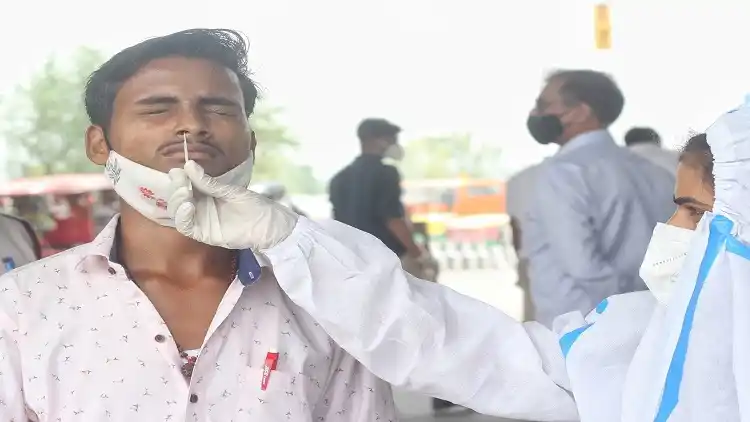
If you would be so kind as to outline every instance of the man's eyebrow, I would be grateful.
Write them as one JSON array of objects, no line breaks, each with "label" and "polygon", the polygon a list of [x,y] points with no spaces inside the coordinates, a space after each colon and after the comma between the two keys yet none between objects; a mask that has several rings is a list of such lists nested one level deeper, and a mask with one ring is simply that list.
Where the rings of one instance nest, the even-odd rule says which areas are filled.
[{"label": "man's eyebrow", "polygon": [[219,96],[204,96],[199,99],[199,103],[202,105],[215,105],[237,107],[242,107],[238,102],[227,97]]},{"label": "man's eyebrow", "polygon": [[[160,105],[175,104],[179,102],[179,100],[176,96],[166,95],[153,95],[138,99],[135,104],[142,105]],[[227,97],[219,96],[203,96],[198,99],[199,105],[213,105],[237,107],[241,107],[241,105],[236,101]]]},{"label": "man's eyebrow", "polygon": [[673,201],[676,205],[680,206],[687,205],[694,205],[699,206],[705,208],[711,208],[711,206],[700,201],[692,197],[673,197]]},{"label": "man's eyebrow", "polygon": [[178,102],[177,97],[166,95],[155,95],[153,96],[149,96],[142,98],[138,99],[135,103],[139,105],[156,105],[173,104]]}]

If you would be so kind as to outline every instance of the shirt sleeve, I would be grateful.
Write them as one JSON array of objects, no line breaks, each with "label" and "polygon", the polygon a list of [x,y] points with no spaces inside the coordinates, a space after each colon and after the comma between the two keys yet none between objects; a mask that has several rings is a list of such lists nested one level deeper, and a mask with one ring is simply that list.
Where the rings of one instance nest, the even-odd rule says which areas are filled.
[{"label": "shirt sleeve", "polygon": [[404,272],[397,257],[373,236],[334,221],[316,224],[302,217],[293,233],[282,243],[265,252],[271,262],[280,286],[293,301],[311,315],[337,343],[376,376],[396,386],[463,405],[482,413],[508,418],[551,421],[578,421],[574,400],[568,392],[565,364],[556,335],[537,323],[521,324],[497,309],[442,286],[412,277]]},{"label": "shirt sleeve", "polygon": [[375,376],[354,358],[343,350],[339,349],[331,364],[332,372],[329,378],[328,385],[320,401],[314,409],[313,420],[317,421],[330,420],[343,420],[355,422],[384,421],[398,421],[396,409],[391,388],[389,384]]},{"label": "shirt sleeve", "polygon": [[378,188],[380,193],[379,197],[375,198],[375,205],[377,213],[383,220],[387,220],[404,217],[404,209],[401,200],[401,180],[397,168],[390,166],[384,166],[384,170]]},{"label": "shirt sleeve", "polygon": [[[541,174],[535,189],[535,200],[531,208],[533,218],[529,219],[529,224],[536,225],[532,232],[544,236],[552,258],[552,264],[559,268],[554,274],[564,274],[572,278],[575,284],[581,285],[597,283],[597,290],[608,285],[612,291],[601,293],[604,298],[616,293],[619,282],[617,273],[601,253],[599,237],[591,217],[592,209],[597,209],[597,204],[592,204],[586,194],[588,187],[584,176],[579,168],[574,165],[566,163],[557,163],[548,167]],[[588,309],[580,309],[585,314],[597,304],[590,298],[591,303],[587,304]],[[554,283],[560,280],[540,280],[539,283]],[[534,256],[529,256],[530,265],[534,266]],[[579,309],[578,305],[570,309]],[[524,230],[527,234],[531,230]]]},{"label": "shirt sleeve", "polygon": [[520,188],[518,185],[518,175],[517,175],[508,180],[506,184],[506,210],[508,215],[512,217],[518,218],[520,213],[518,201],[520,200],[519,197],[524,193],[520,192]]},{"label": "shirt sleeve", "polygon": [[33,228],[29,222],[25,220],[21,220],[20,222],[23,226],[23,227],[27,234],[30,246],[34,252],[35,257],[37,260],[42,258],[42,252],[41,245],[40,241],[35,232]]},{"label": "shirt sleeve", "polygon": [[[19,329],[16,320],[17,313],[14,307],[6,306],[6,297],[1,297],[0,302],[0,420],[24,422],[28,420],[36,420],[34,415],[27,414],[23,390],[21,367],[21,359],[18,344]],[[16,290],[10,288],[4,290],[0,295],[7,295]],[[2,277],[0,282],[11,283],[6,277]]]}]

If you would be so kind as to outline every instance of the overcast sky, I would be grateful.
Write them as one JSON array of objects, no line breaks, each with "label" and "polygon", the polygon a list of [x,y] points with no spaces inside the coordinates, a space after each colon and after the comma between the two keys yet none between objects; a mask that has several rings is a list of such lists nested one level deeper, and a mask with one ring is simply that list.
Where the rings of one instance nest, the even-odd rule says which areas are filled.
[{"label": "overcast sky", "polygon": [[683,143],[690,129],[703,130],[718,114],[739,103],[750,90],[750,61],[738,54],[746,32],[740,30],[750,19],[750,2],[727,0],[703,2],[628,0],[611,0],[614,49],[602,52],[593,49],[593,3],[589,0],[463,0],[459,1],[435,0],[257,0],[204,2],[136,0],[109,4],[91,0],[28,0],[13,3],[13,11],[0,16],[0,46],[4,63],[0,68],[0,97],[24,81],[52,52],[64,56],[81,44],[112,52],[150,37],[192,27],[227,27],[242,30],[251,40],[252,67],[268,101],[285,109],[284,120],[302,144],[299,159],[310,162],[320,176],[327,177],[356,155],[355,127],[363,116],[383,116],[403,126],[405,140],[432,133],[471,132],[478,141],[503,146],[508,168],[524,167],[555,150],[535,145],[525,130],[525,118],[540,88],[545,73],[557,67],[594,68],[612,73],[626,94],[626,110],[612,130],[618,139],[633,124],[654,126],[671,146]]}]

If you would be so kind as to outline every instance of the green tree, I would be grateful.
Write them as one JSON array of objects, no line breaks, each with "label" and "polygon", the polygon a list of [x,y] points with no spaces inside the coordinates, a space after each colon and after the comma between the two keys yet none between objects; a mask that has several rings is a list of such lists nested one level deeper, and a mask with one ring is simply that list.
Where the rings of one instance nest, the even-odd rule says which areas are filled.
[{"label": "green tree", "polygon": [[256,163],[254,169],[254,181],[274,181],[282,183],[286,186],[288,192],[297,193],[319,193],[324,191],[324,184],[314,176],[312,168],[308,165],[298,163],[295,159],[295,154],[298,150],[299,144],[289,132],[287,128],[280,120],[282,109],[260,105],[252,115],[250,121],[258,142],[256,149]]},{"label": "green tree", "polygon": [[399,167],[405,179],[430,179],[453,178],[463,176],[492,178],[500,176],[502,171],[501,152],[500,147],[477,144],[473,142],[469,134],[459,133],[427,137],[410,141],[405,144],[405,156]]},{"label": "green tree", "polygon": [[300,164],[295,166],[291,166],[289,170],[285,175],[283,181],[290,193],[316,194],[325,193],[326,189],[326,184],[316,177],[311,166],[304,164]]},{"label": "green tree", "polygon": [[67,61],[52,56],[37,73],[33,74],[28,84],[19,87],[7,102],[3,115],[5,127],[2,135],[7,141],[10,159],[10,167],[18,169],[23,176],[31,176],[58,173],[101,171],[88,161],[83,146],[84,133],[88,123],[84,108],[82,95],[87,77],[103,60],[103,55],[97,51],[87,48],[81,48]]},{"label": "green tree", "polygon": [[260,181],[271,180],[277,181],[284,171],[284,166],[289,164],[289,157],[299,144],[289,133],[288,129],[280,122],[281,108],[266,106],[262,103],[256,107],[250,119],[251,128],[254,130],[258,143],[256,147],[256,159],[254,169],[254,178]]}]

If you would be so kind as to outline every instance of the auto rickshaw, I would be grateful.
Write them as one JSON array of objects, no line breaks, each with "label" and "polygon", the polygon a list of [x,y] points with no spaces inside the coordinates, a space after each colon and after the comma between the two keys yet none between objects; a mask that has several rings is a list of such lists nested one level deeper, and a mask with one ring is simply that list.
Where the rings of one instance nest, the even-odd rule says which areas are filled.
[{"label": "auto rickshaw", "polygon": [[25,219],[32,224],[43,246],[43,257],[72,247],[92,241],[102,227],[103,213],[108,214],[107,222],[117,211],[116,197],[109,182],[103,174],[66,174],[17,179],[0,185],[0,198],[4,211]]}]

